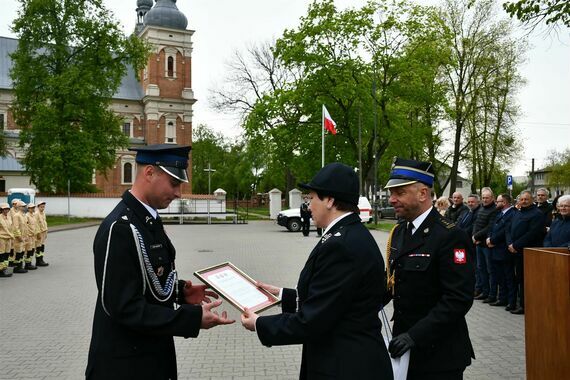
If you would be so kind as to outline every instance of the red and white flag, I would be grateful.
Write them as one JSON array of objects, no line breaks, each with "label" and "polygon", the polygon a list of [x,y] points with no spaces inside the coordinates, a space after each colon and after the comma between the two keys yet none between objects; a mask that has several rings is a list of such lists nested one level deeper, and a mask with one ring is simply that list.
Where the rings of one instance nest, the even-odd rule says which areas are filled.
[{"label": "red and white flag", "polygon": [[332,134],[336,135],[337,131],[336,128],[336,124],[334,120],[331,117],[329,113],[324,104],[323,105],[323,127]]}]

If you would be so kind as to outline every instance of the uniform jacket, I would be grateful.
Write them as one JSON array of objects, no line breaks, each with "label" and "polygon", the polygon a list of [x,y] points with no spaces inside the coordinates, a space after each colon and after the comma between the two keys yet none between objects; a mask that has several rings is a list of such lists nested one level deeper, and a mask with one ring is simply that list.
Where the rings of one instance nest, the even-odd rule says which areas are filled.
[{"label": "uniform jacket", "polygon": [[394,316],[393,336],[407,332],[416,344],[411,350],[409,369],[415,372],[422,373],[463,369],[470,364],[474,354],[465,317],[472,305],[475,281],[475,267],[473,247],[467,234],[442,217],[433,207],[429,214],[407,243],[403,242],[407,222],[399,223],[393,232],[390,243],[389,263],[390,273],[395,275],[394,291],[386,293],[386,302],[393,298]]},{"label": "uniform jacket", "polygon": [[14,239],[14,235],[12,232],[11,222],[8,217],[7,215],[0,215],[0,238],[5,239]]},{"label": "uniform jacket", "polygon": [[25,216],[27,227],[27,235],[29,239],[35,241],[36,236],[39,232],[37,221],[36,215],[35,211],[34,213],[29,212],[25,214]]},{"label": "uniform jacket", "polygon": [[544,241],[544,247],[570,247],[570,217],[566,216],[565,218],[560,219],[556,219],[553,221],[549,231]]},{"label": "uniform jacket", "polygon": [[506,260],[508,252],[506,241],[506,233],[508,229],[510,229],[512,217],[518,211],[512,206],[508,211],[503,214],[501,211],[497,213],[494,222],[489,231],[488,237],[494,246],[490,249],[492,260]]},{"label": "uniform jacket", "polygon": [[533,204],[528,207],[522,208],[514,214],[511,223],[511,227],[507,232],[506,236],[507,240],[507,246],[513,243],[513,246],[518,253],[523,253],[523,249],[527,247],[541,247],[543,242],[544,234],[544,214]]},{"label": "uniform jacket", "polygon": [[[96,280],[98,291],[86,375],[87,379],[177,379],[175,350],[173,336],[196,337],[199,332],[202,314],[202,307],[195,305],[182,305],[174,311],[174,301],[183,302],[183,297],[177,297],[177,288],[184,286],[170,273],[174,271],[175,250],[164,230],[160,220],[155,220],[137,199],[128,191],[123,194],[122,200],[100,225],[93,244]],[[154,279],[167,289],[167,279],[171,280],[173,292],[162,295],[158,293]]]},{"label": "uniform jacket", "polygon": [[358,215],[352,214],[340,220],[322,238],[311,253],[300,275],[296,292],[292,289],[285,289],[283,293],[282,314],[258,317],[256,328],[261,343],[267,346],[297,344],[303,345],[300,379],[393,379],[391,364],[381,333],[381,323],[378,317],[385,285],[383,258],[374,239],[362,224]]},{"label": "uniform jacket", "polygon": [[473,228],[472,234],[475,240],[479,241],[481,246],[486,247],[485,241],[488,235],[488,230],[493,224],[496,215],[498,211],[495,204],[492,203],[486,206],[481,206],[477,215],[477,217],[474,223]]},{"label": "uniform jacket", "polygon": [[300,206],[300,215],[301,219],[305,222],[307,222],[310,220],[311,216],[311,212],[309,209],[309,208],[308,204],[303,202]]},{"label": "uniform jacket", "polygon": [[40,212],[39,210],[34,214],[36,217],[37,223],[39,232],[42,233],[48,231],[48,229],[45,212]]}]

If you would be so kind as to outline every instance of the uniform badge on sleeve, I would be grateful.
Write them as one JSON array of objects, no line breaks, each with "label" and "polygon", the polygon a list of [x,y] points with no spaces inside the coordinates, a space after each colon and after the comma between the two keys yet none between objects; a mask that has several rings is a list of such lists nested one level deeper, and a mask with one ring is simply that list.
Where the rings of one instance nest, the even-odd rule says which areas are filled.
[{"label": "uniform badge on sleeve", "polygon": [[465,249],[454,249],[454,263],[457,264],[466,264],[466,253]]}]

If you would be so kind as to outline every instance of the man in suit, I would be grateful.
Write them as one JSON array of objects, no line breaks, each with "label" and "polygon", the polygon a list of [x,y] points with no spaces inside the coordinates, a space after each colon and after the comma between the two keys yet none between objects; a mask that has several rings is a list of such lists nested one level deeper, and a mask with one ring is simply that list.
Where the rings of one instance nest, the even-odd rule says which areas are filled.
[{"label": "man in suit", "polygon": [[310,204],[313,220],[318,227],[324,228],[323,236],[312,251],[300,275],[296,289],[283,289],[258,282],[261,287],[282,298],[282,314],[267,316],[259,316],[246,309],[241,318],[243,327],[255,332],[264,346],[303,344],[300,379],[376,379],[381,380],[393,378],[391,363],[381,333],[381,322],[378,316],[383,294],[386,288],[383,258],[375,241],[366,227],[362,225],[358,212],[359,180],[353,169],[341,163],[332,163],[322,168],[308,184],[298,184],[302,188],[309,190]]},{"label": "man in suit", "polygon": [[451,380],[462,379],[465,368],[470,364],[474,354],[465,317],[472,305],[475,277],[473,244],[467,234],[439,214],[432,206],[433,169],[431,163],[396,158],[386,188],[390,190],[390,202],[401,221],[391,232],[388,256],[389,289],[385,297],[385,301],[393,300],[394,314],[393,338],[389,345],[389,351],[392,357],[399,357],[411,349],[407,380]]},{"label": "man in suit", "polygon": [[486,243],[490,253],[491,265],[491,273],[490,294],[494,294],[498,295],[494,302],[488,303],[492,306],[505,306],[507,311],[511,311],[516,303],[514,288],[514,260],[508,252],[506,242],[506,232],[510,227],[511,220],[516,210],[511,203],[512,200],[509,194],[502,194],[497,197],[496,208],[498,212],[489,231]]},{"label": "man in suit", "polygon": [[220,315],[211,310],[221,304],[220,299],[210,303],[209,296],[217,297],[214,293],[206,290],[204,285],[193,285],[188,281],[178,280],[175,264],[175,249],[167,235],[157,211],[167,207],[173,199],[180,197],[181,183],[188,182],[187,172],[189,147],[170,144],[136,147],[137,176],[132,188],[124,193],[120,202],[101,224],[96,234],[93,246],[96,282],[98,290],[86,375],[86,379],[177,379],[176,357],[173,336],[197,337],[200,330],[223,324],[231,323],[225,312]]},{"label": "man in suit", "polygon": [[523,190],[519,196],[519,200],[520,208],[513,216],[510,229],[506,232],[507,248],[515,263],[515,290],[518,290],[519,302],[519,307],[509,311],[513,314],[524,314],[524,248],[531,247],[542,247],[544,235],[544,224],[545,216],[532,201],[532,193],[527,190]]},{"label": "man in suit", "polygon": [[304,197],[303,200],[302,204],[300,206],[300,214],[302,225],[302,232],[303,236],[307,236],[309,235],[310,225],[311,213],[309,209],[309,201],[308,197]]}]

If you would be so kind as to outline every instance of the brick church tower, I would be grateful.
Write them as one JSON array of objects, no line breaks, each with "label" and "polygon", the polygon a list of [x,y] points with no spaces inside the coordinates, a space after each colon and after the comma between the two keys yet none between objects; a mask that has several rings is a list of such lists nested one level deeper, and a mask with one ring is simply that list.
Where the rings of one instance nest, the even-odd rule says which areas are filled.
[{"label": "brick church tower", "polygon": [[[114,111],[124,116],[123,132],[129,136],[131,146],[157,144],[169,144],[192,145],[192,106],[196,101],[192,89],[191,75],[192,69],[192,36],[194,31],[186,29],[188,22],[186,16],[177,9],[176,0],[157,0],[153,7],[153,0],[137,0],[137,19],[135,33],[151,45],[151,52],[147,64],[139,74],[139,82],[131,70],[123,80],[119,93],[115,95],[113,105]],[[97,187],[108,193],[119,193],[129,188],[135,175],[134,153],[128,151],[118,152],[117,165],[105,175],[97,175]],[[183,184],[182,191],[185,195],[191,193],[191,185]],[[191,160],[188,172],[191,181]]]}]

